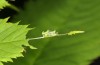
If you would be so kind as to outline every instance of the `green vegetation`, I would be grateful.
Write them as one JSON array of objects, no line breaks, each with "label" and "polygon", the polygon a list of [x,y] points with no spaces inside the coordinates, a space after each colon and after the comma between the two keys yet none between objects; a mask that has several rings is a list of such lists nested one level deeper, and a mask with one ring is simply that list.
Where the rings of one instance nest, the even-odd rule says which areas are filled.
[{"label": "green vegetation", "polygon": [[[19,11],[16,15],[12,18],[10,23],[5,23],[7,22],[7,18],[5,19],[0,19],[0,59],[1,63],[0,65],[2,65],[2,60],[4,63],[4,65],[89,65],[95,59],[100,56],[100,35],[99,37],[100,29],[100,21],[100,0],[39,0],[33,1],[35,0],[29,0],[26,2],[23,10],[20,9],[20,11],[16,7],[9,4],[4,0],[0,0],[0,7],[1,11],[3,8],[7,6],[15,10]],[[10,58],[14,58],[18,57],[20,58],[14,59],[12,63],[6,61],[12,61],[12,59]],[[19,26],[18,23],[14,23],[14,22],[18,22],[20,19],[21,21]],[[85,30],[85,33],[83,34],[78,34],[78,35],[75,33],[83,33]],[[30,31],[30,28],[34,28],[35,26],[35,29]],[[48,29],[51,30],[57,30],[55,31],[47,31]],[[30,49],[25,46],[28,46],[34,49]],[[30,24],[28,29],[27,24]],[[64,34],[59,34],[61,33],[66,33]],[[76,30],[77,31],[72,31],[72,30]],[[28,31],[30,32],[28,34],[27,33]],[[42,32],[42,36],[41,37],[41,32]],[[60,35],[64,35],[65,36],[60,36]],[[30,46],[28,43],[29,40]],[[27,39],[26,37],[26,33],[27,35]],[[26,50],[26,51],[24,50],[25,48]],[[75,34],[77,35],[72,35]],[[17,42],[12,42],[15,41]],[[20,57],[23,56],[25,57]],[[22,53],[23,51],[23,55]]]}]

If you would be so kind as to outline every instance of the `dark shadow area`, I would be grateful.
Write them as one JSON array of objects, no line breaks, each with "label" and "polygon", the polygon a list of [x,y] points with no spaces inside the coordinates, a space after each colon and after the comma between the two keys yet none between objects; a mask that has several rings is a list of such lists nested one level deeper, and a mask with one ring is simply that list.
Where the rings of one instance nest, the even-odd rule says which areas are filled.
[{"label": "dark shadow area", "polygon": [[5,18],[10,16],[11,17],[15,14],[17,14],[17,12],[7,7],[5,8],[4,9],[0,11],[0,18]]},{"label": "dark shadow area", "polygon": [[89,65],[100,65],[100,57],[96,59]]},{"label": "dark shadow area", "polygon": [[7,0],[8,2],[18,7],[19,8],[24,8],[25,1],[26,2],[29,0],[14,0],[16,1],[12,0]]}]

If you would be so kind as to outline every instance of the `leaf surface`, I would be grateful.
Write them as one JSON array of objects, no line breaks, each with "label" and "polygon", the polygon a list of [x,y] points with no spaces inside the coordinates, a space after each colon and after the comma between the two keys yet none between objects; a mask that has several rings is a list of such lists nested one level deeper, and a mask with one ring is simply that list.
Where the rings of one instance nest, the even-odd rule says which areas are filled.
[{"label": "leaf surface", "polygon": [[0,65],[2,65],[2,62],[9,62],[7,61],[13,62],[12,59],[12,58],[23,57],[22,53],[24,50],[23,46],[29,46],[30,48],[34,48],[28,44],[28,40],[26,39],[26,35],[29,30],[30,30],[32,29],[28,28],[27,29],[28,25],[18,25],[18,23],[7,23],[8,18],[4,19],[0,19]]},{"label": "leaf surface", "polygon": [[24,58],[20,58],[13,63],[11,64],[14,65],[89,65],[92,61],[94,59],[100,56],[100,35],[99,37],[100,31],[100,0],[63,0],[38,0],[34,2],[32,0],[26,4],[25,8],[26,8],[25,10],[20,12],[19,15],[14,18],[14,20],[22,20],[22,24],[31,24],[31,27],[35,26],[36,27],[35,32],[31,31],[29,35],[28,35],[29,37],[33,36],[34,37],[40,35],[41,32],[46,30],[48,29],[52,30],[56,30],[60,32],[65,32],[75,30],[82,30],[86,32],[83,34],[72,36],[57,37],[47,39],[37,40],[30,42],[35,44],[32,44],[38,48],[37,50],[28,50],[28,51]]}]

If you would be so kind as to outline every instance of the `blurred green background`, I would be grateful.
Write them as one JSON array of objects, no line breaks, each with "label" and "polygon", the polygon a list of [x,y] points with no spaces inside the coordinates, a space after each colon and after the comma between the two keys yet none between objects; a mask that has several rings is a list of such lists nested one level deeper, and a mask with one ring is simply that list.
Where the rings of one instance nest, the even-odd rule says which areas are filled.
[{"label": "blurred green background", "polygon": [[[24,58],[22,58],[14,59],[14,62],[12,63],[5,63],[5,65],[88,65],[92,63],[94,59],[98,58],[100,55],[100,35],[99,37],[100,31],[100,0],[28,0],[24,3],[25,2],[20,1],[16,4],[16,3],[17,0],[14,2],[10,2],[12,3],[19,6],[18,7],[20,8],[20,12],[16,13],[17,14],[12,14],[10,21],[16,21],[14,22],[21,20],[20,24],[30,24],[29,28],[30,27],[35,28],[35,29],[29,32],[27,36],[27,38],[36,37],[41,36],[41,32],[49,29],[50,30],[56,30],[60,33],[65,33],[74,30],[81,30],[85,31],[85,33],[71,36],[65,36],[49,38],[38,40],[34,40],[29,42],[29,43],[39,49],[33,50],[26,48],[26,52],[22,53],[24,54]],[[100,65],[100,64],[94,64],[96,65]],[[11,10],[10,13],[13,13]],[[22,5],[19,5],[21,3]],[[24,4],[22,4],[23,2]]]}]

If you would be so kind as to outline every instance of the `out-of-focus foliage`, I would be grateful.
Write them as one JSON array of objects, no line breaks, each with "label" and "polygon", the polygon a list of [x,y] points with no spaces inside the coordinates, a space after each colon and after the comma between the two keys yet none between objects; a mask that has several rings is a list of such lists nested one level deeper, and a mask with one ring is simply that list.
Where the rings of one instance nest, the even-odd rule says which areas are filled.
[{"label": "out-of-focus foliage", "polygon": [[[91,63],[93,59],[94,59],[99,56],[100,56],[100,35],[99,37],[100,29],[100,0],[38,0],[34,1],[30,0],[25,6],[25,9],[18,14],[13,20],[22,20],[21,24],[31,24],[30,27],[36,27],[35,32],[34,30],[29,33],[28,36],[29,37],[34,37],[38,36],[41,32],[41,31],[49,29],[54,30],[56,30],[60,32],[64,32],[72,30],[82,30],[86,31],[84,34],[73,36],[56,37],[47,39],[37,40],[36,40],[29,42],[39,49],[35,50],[29,50],[28,48],[28,52],[24,54],[25,56],[24,58],[20,58],[14,61],[14,63],[10,63],[9,65],[87,65]],[[6,64],[8,65],[8,63]]]},{"label": "out-of-focus foliage", "polygon": [[5,0],[0,0],[0,12],[2,8],[3,10],[5,6],[6,7],[9,7],[14,10],[18,12],[19,12],[19,9],[15,6],[11,4],[10,4]]},{"label": "out-of-focus foliage", "polygon": [[3,9],[3,7],[7,6],[11,6],[10,5],[6,0],[0,0],[0,9]]}]

